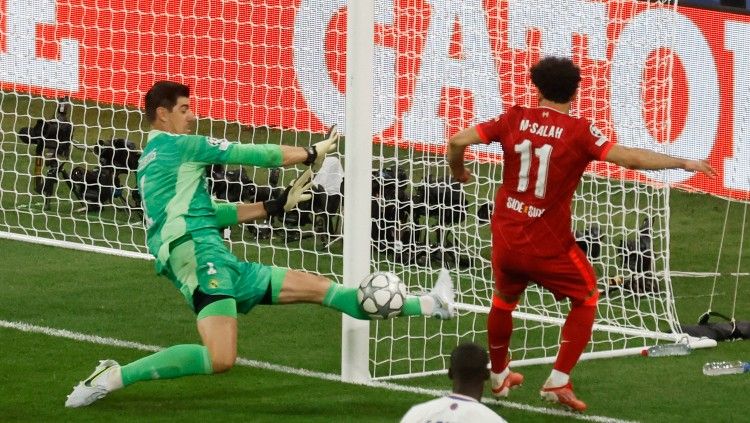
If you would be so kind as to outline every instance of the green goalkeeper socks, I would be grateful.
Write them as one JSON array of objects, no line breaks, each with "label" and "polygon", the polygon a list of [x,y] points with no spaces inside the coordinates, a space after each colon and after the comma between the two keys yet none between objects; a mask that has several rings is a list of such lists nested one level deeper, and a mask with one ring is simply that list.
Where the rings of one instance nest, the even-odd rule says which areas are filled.
[{"label": "green goalkeeper socks", "polygon": [[[326,306],[342,312],[357,319],[364,320],[369,320],[369,315],[362,310],[357,299],[357,288],[348,288],[338,283],[332,282],[330,287],[326,294],[322,304]],[[416,316],[423,315],[419,296],[407,296],[402,311],[401,316]]]},{"label": "green goalkeeper socks", "polygon": [[407,296],[400,316],[419,316],[423,315],[421,302],[420,297],[412,296]]},{"label": "green goalkeeper socks", "polygon": [[127,386],[135,382],[158,379],[169,379],[192,375],[205,375],[213,373],[210,357],[206,346],[191,344],[176,345],[142,358],[126,365],[121,368],[123,386]]},{"label": "green goalkeeper socks", "polygon": [[364,320],[369,320],[368,314],[363,311],[360,306],[357,297],[357,288],[348,288],[340,284],[332,282],[323,300],[322,305],[337,310],[357,319]]}]

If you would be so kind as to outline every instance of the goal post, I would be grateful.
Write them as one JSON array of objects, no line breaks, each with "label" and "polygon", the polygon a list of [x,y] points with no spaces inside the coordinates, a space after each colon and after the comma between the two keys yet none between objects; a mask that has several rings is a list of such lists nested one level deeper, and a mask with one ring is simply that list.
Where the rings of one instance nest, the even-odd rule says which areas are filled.
[{"label": "goal post", "polygon": [[[346,145],[344,189],[344,210],[352,210],[344,216],[343,283],[349,287],[358,287],[360,281],[370,273],[370,241],[371,211],[369,205],[371,201],[371,192],[367,187],[371,186],[372,150],[373,72],[374,0],[354,1],[347,2],[347,70],[346,77],[347,84],[345,141]],[[358,382],[369,380],[369,322],[342,315],[341,376],[345,382]]]}]

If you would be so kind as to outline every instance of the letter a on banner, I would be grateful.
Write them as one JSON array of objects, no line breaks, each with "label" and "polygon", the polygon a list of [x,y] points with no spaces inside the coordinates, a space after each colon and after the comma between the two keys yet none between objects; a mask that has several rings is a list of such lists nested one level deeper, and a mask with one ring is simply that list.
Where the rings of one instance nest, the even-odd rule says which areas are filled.
[{"label": "letter a on banner", "polygon": [[[499,90],[499,79],[489,40],[489,35],[482,0],[455,1],[451,0],[435,0],[430,2],[431,6],[430,24],[424,49],[421,55],[421,62],[414,95],[410,109],[403,118],[403,137],[409,140],[437,143],[444,143],[445,122],[439,116],[439,110],[443,88],[450,87],[469,91],[473,94],[475,119],[479,121],[489,120],[502,112],[502,105]],[[463,30],[461,37],[463,41],[463,58],[454,59],[449,56],[451,36],[456,21]]]}]

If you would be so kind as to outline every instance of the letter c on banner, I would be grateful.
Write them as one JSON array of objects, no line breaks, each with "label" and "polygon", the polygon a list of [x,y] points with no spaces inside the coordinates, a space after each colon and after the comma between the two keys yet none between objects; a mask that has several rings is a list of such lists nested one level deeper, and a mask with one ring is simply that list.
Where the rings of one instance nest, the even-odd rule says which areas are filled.
[{"label": "letter c on banner", "polygon": [[[345,95],[338,90],[329,76],[325,58],[325,39],[328,26],[333,17],[346,6],[347,0],[303,0],[297,10],[294,23],[293,51],[295,74],[303,96],[309,108],[324,125],[329,126],[337,124],[341,132],[346,133],[345,112],[346,107]],[[374,101],[373,132],[377,134],[395,123],[395,87],[396,55],[394,49],[375,45],[374,54]],[[374,22],[386,25],[393,24],[394,5],[392,0],[378,2],[375,9]]]}]

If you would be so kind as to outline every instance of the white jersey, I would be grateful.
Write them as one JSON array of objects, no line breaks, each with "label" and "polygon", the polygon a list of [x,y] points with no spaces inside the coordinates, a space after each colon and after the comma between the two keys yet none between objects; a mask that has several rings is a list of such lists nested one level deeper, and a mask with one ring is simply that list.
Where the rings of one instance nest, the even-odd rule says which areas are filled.
[{"label": "white jersey", "polygon": [[402,418],[401,423],[506,423],[506,421],[492,410],[471,397],[459,394],[453,393],[446,396],[429,401],[413,406]]}]

